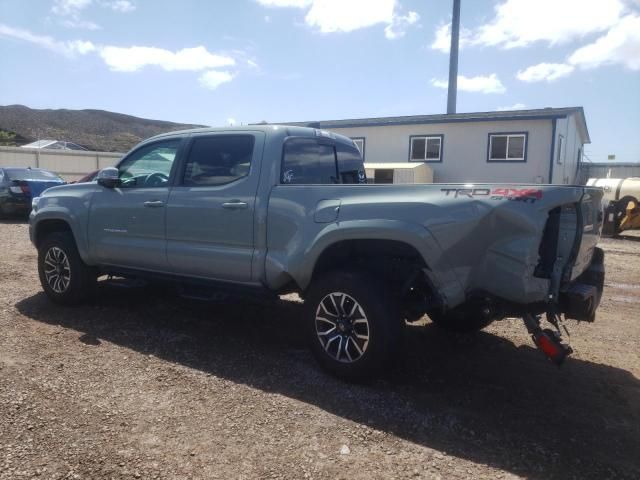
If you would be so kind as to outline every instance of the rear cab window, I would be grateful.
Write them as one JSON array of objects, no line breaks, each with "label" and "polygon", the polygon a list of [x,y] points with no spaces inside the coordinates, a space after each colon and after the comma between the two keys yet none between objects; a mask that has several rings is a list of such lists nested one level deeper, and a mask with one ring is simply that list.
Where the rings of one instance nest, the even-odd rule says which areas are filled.
[{"label": "rear cab window", "polygon": [[288,139],[284,144],[280,183],[285,185],[300,184],[347,184],[366,183],[366,177],[361,155],[358,149],[353,145],[348,145],[338,142],[330,143],[323,139],[319,140],[315,138],[297,137]]},{"label": "rear cab window", "polygon": [[340,143],[336,144],[338,166],[340,174],[341,183],[348,184],[363,184],[367,183],[365,171],[361,151],[355,146],[351,146]]}]

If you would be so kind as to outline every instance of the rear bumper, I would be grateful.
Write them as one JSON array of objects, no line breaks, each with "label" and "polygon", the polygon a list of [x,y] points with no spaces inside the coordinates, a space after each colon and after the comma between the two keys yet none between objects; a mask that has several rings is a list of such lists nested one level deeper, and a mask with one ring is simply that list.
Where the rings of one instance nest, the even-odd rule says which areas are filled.
[{"label": "rear bumper", "polygon": [[595,317],[595,313],[600,303],[602,295],[605,275],[604,262],[604,253],[602,249],[595,247],[590,265],[585,271],[565,288],[561,290],[559,298],[560,308],[567,318],[586,321],[594,321]]},{"label": "rear bumper", "polygon": [[9,197],[0,202],[0,208],[4,214],[28,214],[31,208],[30,199],[23,199],[17,198]]}]

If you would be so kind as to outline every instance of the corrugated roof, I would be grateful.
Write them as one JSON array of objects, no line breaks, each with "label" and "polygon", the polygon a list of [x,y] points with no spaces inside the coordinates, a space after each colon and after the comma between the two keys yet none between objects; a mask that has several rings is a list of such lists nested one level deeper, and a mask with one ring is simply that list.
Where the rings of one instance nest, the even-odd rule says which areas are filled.
[{"label": "corrugated roof", "polygon": [[562,108],[550,108],[504,111],[475,112],[469,113],[421,115],[386,117],[379,117],[352,119],[276,123],[282,125],[305,126],[311,125],[321,129],[368,127],[438,123],[472,122],[477,121],[506,121],[563,118],[573,114],[577,114],[579,126],[584,135],[585,143],[590,143],[583,107],[564,107]]},{"label": "corrugated roof", "polygon": [[54,149],[67,150],[88,150],[88,149],[78,144],[71,142],[55,140],[51,140],[43,139],[45,140],[40,140],[27,144],[20,146],[23,148]]},{"label": "corrugated roof", "polygon": [[46,139],[42,140],[38,140],[34,142],[28,144],[22,145],[22,147],[27,148],[45,148],[48,146],[57,142],[57,140],[51,140]]}]

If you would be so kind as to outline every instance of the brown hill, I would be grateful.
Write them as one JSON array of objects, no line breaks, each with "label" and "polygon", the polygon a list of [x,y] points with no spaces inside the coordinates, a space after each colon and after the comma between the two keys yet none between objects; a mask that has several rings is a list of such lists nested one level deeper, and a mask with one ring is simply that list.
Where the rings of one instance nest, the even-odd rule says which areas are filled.
[{"label": "brown hill", "polygon": [[126,152],[138,142],[151,136],[170,131],[200,127],[199,125],[182,124],[164,121],[146,119],[102,110],[34,109],[21,105],[0,106],[0,131],[14,132],[17,145],[41,139],[54,139],[68,141],[82,145],[91,150]]}]

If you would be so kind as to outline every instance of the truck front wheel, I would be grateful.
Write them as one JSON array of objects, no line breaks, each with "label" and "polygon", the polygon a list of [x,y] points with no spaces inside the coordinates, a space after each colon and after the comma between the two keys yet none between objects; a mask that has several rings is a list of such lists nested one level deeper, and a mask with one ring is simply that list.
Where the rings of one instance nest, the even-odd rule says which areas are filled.
[{"label": "truck front wheel", "polygon": [[70,232],[54,232],[45,237],[38,249],[38,268],[40,281],[43,289],[47,295],[53,302],[66,305],[72,305],[81,303],[89,297],[96,283],[97,277],[95,270],[85,264],[80,257],[73,237]]},{"label": "truck front wheel", "polygon": [[330,272],[314,281],[305,299],[308,339],[312,352],[322,367],[339,377],[350,380],[362,380],[375,376],[391,364],[400,344],[402,327],[400,311],[389,291],[383,284],[360,272]]}]

